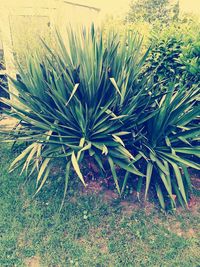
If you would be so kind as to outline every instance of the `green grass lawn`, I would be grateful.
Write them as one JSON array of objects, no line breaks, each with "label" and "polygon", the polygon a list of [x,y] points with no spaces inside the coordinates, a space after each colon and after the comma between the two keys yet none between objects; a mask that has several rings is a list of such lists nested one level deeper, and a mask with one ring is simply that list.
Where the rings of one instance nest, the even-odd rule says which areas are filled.
[{"label": "green grass lawn", "polygon": [[[18,170],[8,175],[7,168],[16,154],[10,151],[9,146],[1,144],[0,153],[0,227],[1,240],[0,245],[0,266],[80,266],[90,267],[95,266],[144,266],[195,267],[200,266],[200,247],[198,230],[200,223],[199,211],[196,203],[188,210],[179,209],[175,214],[165,214],[149,203],[146,208],[138,204],[109,197],[102,193],[95,194],[90,191],[85,192],[80,189],[81,185],[77,182],[71,182],[70,187],[62,212],[58,212],[62,198],[62,177],[57,177],[58,183],[52,178],[38,196],[33,199],[33,194],[35,190],[35,180],[31,181],[24,185],[24,177],[19,175]],[[199,197],[195,196],[193,202],[198,201]]]}]

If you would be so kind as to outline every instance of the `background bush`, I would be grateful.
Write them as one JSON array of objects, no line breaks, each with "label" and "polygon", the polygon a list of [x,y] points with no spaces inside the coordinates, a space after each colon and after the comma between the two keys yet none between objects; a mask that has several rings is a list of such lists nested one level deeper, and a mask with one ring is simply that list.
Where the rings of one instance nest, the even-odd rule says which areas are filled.
[{"label": "background bush", "polygon": [[200,48],[200,42],[194,42],[185,44],[183,40],[171,37],[171,38],[157,42],[151,51],[145,65],[144,74],[148,76],[154,73],[154,81],[157,82],[169,83],[169,82],[177,80],[182,81],[184,85],[186,82],[189,86],[200,83],[200,52],[199,54]]},{"label": "background bush", "polygon": [[[159,82],[163,81],[168,82],[175,80],[181,81],[189,86],[195,84],[199,84],[200,80],[200,73],[199,69],[200,65],[200,52],[199,54],[200,46],[199,39],[200,37],[199,24],[195,23],[191,26],[191,22],[183,21],[172,25],[166,29],[161,30],[160,34],[156,29],[151,35],[152,47],[149,56],[146,62],[144,71],[147,75],[154,72],[155,76],[155,82]],[[194,29],[196,30],[194,33]],[[186,33],[185,31],[189,31]]]}]

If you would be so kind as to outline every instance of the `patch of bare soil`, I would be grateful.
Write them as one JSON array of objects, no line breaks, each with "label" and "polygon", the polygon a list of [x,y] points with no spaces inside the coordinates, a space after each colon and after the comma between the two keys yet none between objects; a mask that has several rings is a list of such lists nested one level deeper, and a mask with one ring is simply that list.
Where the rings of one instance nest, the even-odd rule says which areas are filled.
[{"label": "patch of bare soil", "polygon": [[[88,195],[95,194],[100,196],[103,202],[107,204],[111,203],[116,200],[120,200],[120,204],[122,208],[122,212],[125,214],[130,215],[135,210],[140,210],[142,207],[147,215],[152,213],[155,208],[154,204],[148,201],[144,201],[144,192],[141,192],[140,195],[141,202],[138,201],[137,191],[134,191],[127,196],[126,199],[120,199],[120,195],[115,191],[114,190],[115,186],[113,181],[111,181],[111,177],[110,176],[105,178],[90,180],[88,176],[88,174],[85,178],[87,186],[86,187],[82,186],[81,189],[81,194],[84,195]],[[71,202],[76,202],[74,198]],[[93,177],[92,173],[91,176]]]},{"label": "patch of bare soil", "polygon": [[102,237],[101,228],[93,228],[91,227],[88,235],[89,239],[86,240],[83,238],[78,239],[77,241],[79,244],[83,244],[85,246],[92,248],[95,243],[100,253],[104,254],[108,253],[108,242],[106,237]]},{"label": "patch of bare soil", "polygon": [[56,165],[58,166],[52,166],[51,169],[51,175],[55,176],[60,174],[63,173],[64,173],[62,166]]},{"label": "patch of bare soil", "polygon": [[198,171],[194,169],[189,169],[190,177],[191,175],[191,180],[192,184],[195,189],[200,190],[200,171]]},{"label": "patch of bare soil", "polygon": [[197,176],[192,176],[191,178],[192,184],[194,188],[200,191],[200,174],[199,176],[195,175]]},{"label": "patch of bare soil", "polygon": [[107,189],[106,191],[105,189],[102,195],[102,197],[103,201],[107,203],[108,202],[113,202],[111,201],[115,200],[119,198],[119,194],[115,192],[112,190]]},{"label": "patch of bare soil", "polygon": [[32,256],[34,257],[26,258],[25,261],[25,266],[30,267],[40,267],[41,266],[40,263],[40,257],[38,256]]},{"label": "patch of bare soil", "polygon": [[189,202],[188,206],[190,211],[195,215],[195,214],[200,216],[200,197],[194,196],[192,196]]},{"label": "patch of bare soil", "polygon": [[156,207],[155,204],[152,203],[148,201],[146,201],[144,205],[144,209],[145,213],[147,216],[153,213],[154,212]]},{"label": "patch of bare soil", "polygon": [[89,181],[87,182],[87,186],[82,188],[82,193],[83,195],[92,194],[99,194],[102,190],[103,192],[103,188],[102,183],[101,181],[97,181],[93,180],[95,181]]},{"label": "patch of bare soil", "polygon": [[123,214],[128,216],[132,215],[133,211],[139,210],[141,208],[140,205],[141,207],[140,203],[136,202],[132,202],[129,200],[130,201],[122,200],[120,203],[120,204],[122,207],[122,212]]},{"label": "patch of bare soil", "polygon": [[[192,195],[188,205],[189,207],[189,209],[193,214],[200,215],[200,197],[198,196]],[[200,172],[195,170],[191,170],[189,171],[191,176],[191,181],[193,188],[194,189],[198,191],[200,191]]]},{"label": "patch of bare soil", "polygon": [[175,222],[171,222],[169,226],[167,228],[170,232],[174,233],[179,236],[186,238],[194,238],[198,236],[198,232],[197,229],[191,228],[186,229],[182,229],[181,224],[180,222],[176,221]]}]

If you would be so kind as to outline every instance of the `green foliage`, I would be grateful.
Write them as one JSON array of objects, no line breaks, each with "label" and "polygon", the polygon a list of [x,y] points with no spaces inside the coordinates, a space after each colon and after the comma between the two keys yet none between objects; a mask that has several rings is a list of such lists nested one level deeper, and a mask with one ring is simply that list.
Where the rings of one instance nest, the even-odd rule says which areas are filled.
[{"label": "green foliage", "polygon": [[[83,29],[77,33],[68,28],[66,43],[57,30],[56,35],[57,51],[52,50],[45,42],[46,55],[42,57],[38,54],[27,56],[27,68],[23,69],[19,66],[20,79],[16,80],[11,79],[19,95],[12,94],[11,100],[1,100],[13,109],[5,111],[7,114],[19,120],[20,124],[9,133],[9,141],[24,141],[28,144],[26,148],[11,164],[10,172],[21,166],[28,176],[37,173],[37,194],[44,185],[58,159],[65,159],[66,171],[64,193],[65,197],[71,175],[70,171],[72,167],[82,183],[86,185],[82,172],[81,163],[86,158],[89,162],[92,158],[102,171],[111,172],[117,189],[120,195],[127,182],[138,183],[138,197],[143,181],[146,185],[145,198],[151,186],[155,189],[162,208],[169,201],[171,207],[175,207],[175,195],[181,204],[186,206],[189,196],[190,180],[186,167],[188,166],[200,170],[200,165],[186,158],[190,155],[195,155],[199,158],[199,146],[192,145],[199,140],[199,126],[192,123],[199,114],[199,87],[187,89],[180,86],[172,86],[164,93],[145,79],[138,79],[148,52],[141,56],[142,39],[136,34],[129,32],[121,38],[111,31],[103,42],[102,31],[96,30],[93,25],[90,30]],[[116,166],[119,166],[124,173],[124,178],[118,175]],[[184,169],[184,175],[180,172]]]},{"label": "green foliage", "polygon": [[137,0],[136,2],[132,1],[130,6],[130,10],[127,16],[127,21],[132,22],[140,21],[144,21],[153,24],[157,21],[161,23],[169,23],[170,20],[177,20],[179,15],[179,1],[177,1],[172,7],[169,0]]},{"label": "green foliage", "polygon": [[187,205],[189,193],[192,189],[188,172],[186,166],[199,170],[199,164],[191,161],[187,156],[192,155],[200,158],[200,147],[192,144],[195,140],[199,140],[200,128],[198,125],[192,124],[192,120],[199,115],[199,88],[186,89],[185,87],[179,88],[171,87],[166,95],[163,96],[158,103],[159,111],[155,116],[148,121],[145,129],[147,137],[140,140],[137,145],[137,150],[141,152],[141,155],[146,163],[146,189],[145,197],[147,193],[152,179],[162,208],[165,208],[165,204],[169,202],[171,207],[175,207],[175,203],[174,199],[177,197],[182,206]]},{"label": "green foliage", "polygon": [[162,82],[165,84],[175,80],[181,81],[183,84],[187,84],[190,86],[193,84],[198,84],[200,81],[200,45],[199,41],[192,41],[184,42],[184,38],[177,38],[173,36],[156,42],[149,55],[146,62],[144,71],[145,75],[152,75],[152,71],[154,74],[154,82]]},{"label": "green foliage", "polygon": [[146,61],[144,73],[145,72],[146,75],[152,75],[152,71],[154,74],[154,81],[156,82],[160,82],[164,81],[169,83],[173,80],[180,78],[182,65],[178,60],[182,52],[181,48],[182,42],[181,40],[177,40],[176,38],[172,37],[171,38],[158,41],[152,49]]},{"label": "green foliage", "polygon": [[144,72],[148,75],[154,73],[154,81],[158,82],[162,82],[165,84],[175,80],[180,81],[184,84],[191,86],[195,84],[199,84],[200,80],[200,73],[199,69],[200,65],[200,56],[199,49],[200,45],[199,41],[200,35],[200,25],[198,19],[192,16],[184,16],[177,22],[173,22],[167,27],[162,27],[158,24],[154,26],[151,30],[149,41],[151,42],[151,47],[152,47],[147,60],[145,64]]},{"label": "green foliage", "polygon": [[181,69],[185,79],[196,83],[200,82],[200,41],[195,41],[197,42],[191,42],[184,46],[183,46],[181,55],[179,57],[177,61],[180,65],[181,63]]}]

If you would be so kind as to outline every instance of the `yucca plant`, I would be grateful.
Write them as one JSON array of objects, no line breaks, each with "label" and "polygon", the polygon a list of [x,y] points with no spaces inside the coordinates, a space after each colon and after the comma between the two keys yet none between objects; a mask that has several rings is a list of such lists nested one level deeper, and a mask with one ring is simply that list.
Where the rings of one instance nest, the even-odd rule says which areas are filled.
[{"label": "yucca plant", "polygon": [[199,87],[195,87],[188,90],[186,86],[176,86],[171,84],[169,91],[156,102],[160,111],[146,123],[143,126],[143,138],[133,144],[135,149],[140,152],[143,163],[146,169],[145,185],[145,200],[150,186],[154,186],[160,203],[163,209],[166,208],[166,203],[170,205],[171,209],[176,207],[176,198],[182,206],[188,205],[189,194],[192,190],[192,187],[189,173],[187,167],[190,167],[200,171],[200,166],[198,163],[200,155],[200,148],[199,144],[200,128],[199,123],[200,107],[199,103],[200,97],[200,92]]},{"label": "yucca plant", "polygon": [[119,194],[120,188],[115,169],[115,163],[123,169],[138,176],[145,176],[134,165],[135,158],[124,144],[123,139],[135,127],[138,120],[145,121],[153,115],[151,105],[154,96],[149,94],[145,86],[137,83],[137,78],[147,54],[141,56],[140,52],[142,40],[138,34],[127,33],[124,40],[119,41],[117,34],[111,33],[104,42],[102,33],[92,26],[90,30],[85,29],[75,32],[68,28],[66,44],[58,31],[56,31],[57,51],[54,51],[44,42],[47,52],[45,57],[40,57],[38,53],[27,57],[27,69],[19,68],[19,80],[10,79],[19,94],[13,94],[10,100],[2,99],[12,109],[4,111],[10,116],[14,117],[21,122],[14,130],[9,132],[9,141],[26,141],[29,146],[15,159],[10,168],[11,171],[22,165],[22,171],[26,171],[28,175],[38,172],[37,177],[37,193],[41,189],[50,173],[55,158],[66,158],[65,196],[71,167],[72,165],[76,173],[85,186],[85,182],[80,167],[80,162],[87,156],[92,157],[103,171],[104,169],[104,161],[108,162]]}]

